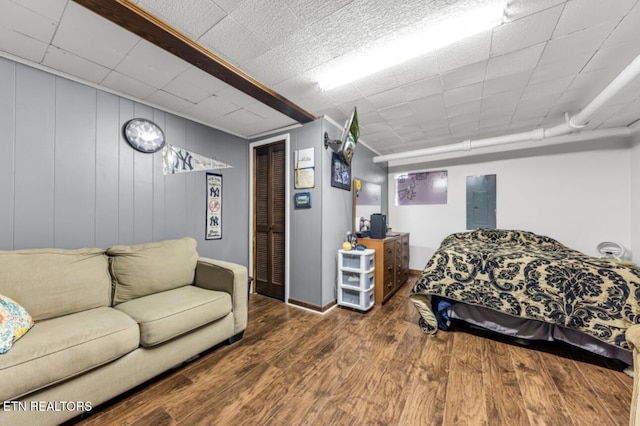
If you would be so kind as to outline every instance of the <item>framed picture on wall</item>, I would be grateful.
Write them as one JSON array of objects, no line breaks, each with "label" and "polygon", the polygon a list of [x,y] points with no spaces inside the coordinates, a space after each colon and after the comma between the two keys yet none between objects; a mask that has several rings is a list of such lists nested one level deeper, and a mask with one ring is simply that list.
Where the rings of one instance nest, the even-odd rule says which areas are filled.
[{"label": "framed picture on wall", "polygon": [[351,191],[351,166],[344,161],[337,153],[333,152],[332,154],[331,169],[331,186],[339,188],[344,190]]},{"label": "framed picture on wall", "polygon": [[222,234],[221,229],[222,224],[221,220],[222,206],[222,175],[214,173],[206,173],[207,189],[207,193],[206,198],[207,202],[206,211],[206,232],[205,239],[209,240],[222,239]]}]

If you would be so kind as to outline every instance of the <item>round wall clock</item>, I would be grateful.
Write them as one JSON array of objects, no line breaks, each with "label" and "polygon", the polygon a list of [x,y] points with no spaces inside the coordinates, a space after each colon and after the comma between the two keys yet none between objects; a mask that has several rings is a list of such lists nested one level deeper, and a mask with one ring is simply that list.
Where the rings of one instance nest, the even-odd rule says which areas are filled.
[{"label": "round wall clock", "polygon": [[135,149],[144,153],[153,153],[158,151],[165,145],[165,137],[163,132],[158,125],[149,120],[141,118],[134,118],[126,123],[123,130],[124,136],[128,143]]}]

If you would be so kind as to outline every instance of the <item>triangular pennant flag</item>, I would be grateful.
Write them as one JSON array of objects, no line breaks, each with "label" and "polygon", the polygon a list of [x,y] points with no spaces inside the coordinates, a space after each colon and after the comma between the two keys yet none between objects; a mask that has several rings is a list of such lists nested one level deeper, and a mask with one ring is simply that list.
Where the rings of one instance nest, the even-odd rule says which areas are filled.
[{"label": "triangular pennant flag", "polygon": [[165,175],[170,174],[227,168],[231,168],[232,166],[210,158],[194,153],[182,148],[167,144],[163,149],[163,172]]}]

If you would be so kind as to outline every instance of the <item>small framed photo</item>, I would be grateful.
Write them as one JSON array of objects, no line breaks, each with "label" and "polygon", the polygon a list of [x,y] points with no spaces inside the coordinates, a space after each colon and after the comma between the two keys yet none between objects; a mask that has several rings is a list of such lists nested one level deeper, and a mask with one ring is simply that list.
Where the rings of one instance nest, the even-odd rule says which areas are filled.
[{"label": "small framed photo", "polygon": [[295,209],[298,209],[311,208],[311,196],[310,192],[299,192],[301,193],[296,193],[294,196],[294,203]]},{"label": "small framed photo", "polygon": [[351,169],[350,165],[343,160],[336,152],[332,153],[331,170],[331,186],[350,191],[351,189]]}]

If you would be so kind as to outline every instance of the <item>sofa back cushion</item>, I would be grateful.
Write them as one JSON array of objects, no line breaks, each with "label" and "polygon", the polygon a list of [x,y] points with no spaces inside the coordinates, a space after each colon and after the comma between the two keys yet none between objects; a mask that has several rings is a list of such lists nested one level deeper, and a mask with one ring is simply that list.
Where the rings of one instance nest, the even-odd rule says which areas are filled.
[{"label": "sofa back cushion", "polygon": [[108,270],[108,260],[103,249],[94,248],[72,250],[60,249],[39,249],[8,251],[0,251],[0,294],[4,294],[22,305],[35,321],[43,320],[94,308],[110,305],[110,276]]},{"label": "sofa back cushion", "polygon": [[196,240],[192,238],[186,238],[126,246],[114,246],[108,249],[107,253],[111,258],[111,272],[114,290],[113,303],[115,305],[147,295],[188,285],[193,283],[198,255],[196,249]]}]

